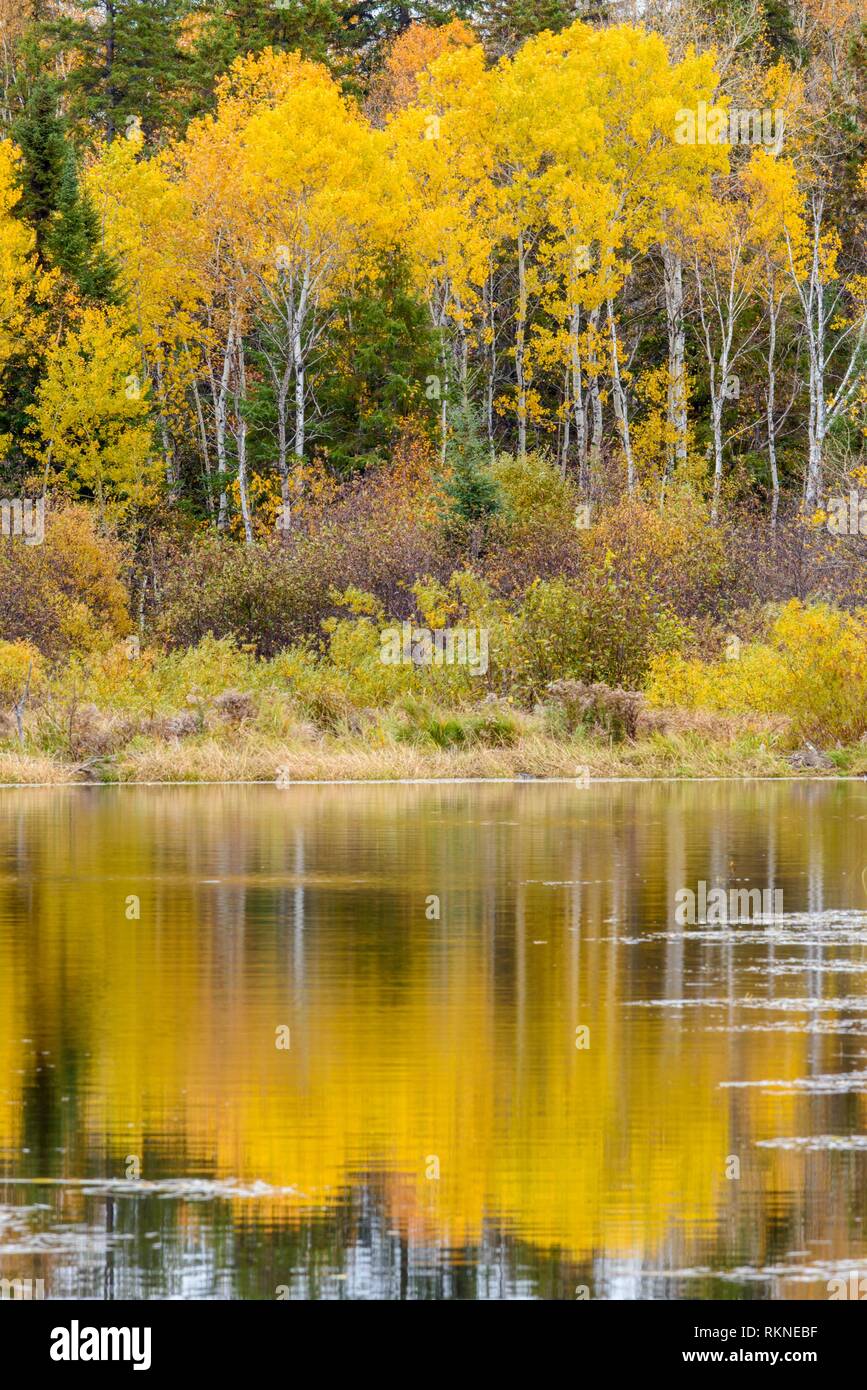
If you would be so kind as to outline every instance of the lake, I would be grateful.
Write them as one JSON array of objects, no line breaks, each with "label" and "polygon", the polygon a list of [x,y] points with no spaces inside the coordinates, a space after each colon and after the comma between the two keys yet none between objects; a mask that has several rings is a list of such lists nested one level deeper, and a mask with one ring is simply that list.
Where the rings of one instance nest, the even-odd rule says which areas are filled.
[{"label": "lake", "polygon": [[[828,1299],[829,1281],[867,1268],[867,785],[855,782],[527,783],[510,784],[31,788],[0,790],[0,1278],[41,1281],[46,1298],[359,1298]],[[704,907],[717,887],[726,893],[722,915]]]}]

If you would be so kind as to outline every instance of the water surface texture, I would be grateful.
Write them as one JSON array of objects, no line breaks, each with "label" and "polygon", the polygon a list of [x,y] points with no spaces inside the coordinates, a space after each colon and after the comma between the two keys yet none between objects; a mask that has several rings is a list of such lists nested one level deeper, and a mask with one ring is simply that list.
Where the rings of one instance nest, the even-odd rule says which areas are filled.
[{"label": "water surface texture", "polygon": [[[867,891],[867,786],[817,783],[571,784],[19,789],[0,791],[0,1278],[42,1280],[47,1298],[365,1298],[828,1298],[828,1280],[867,1267]],[[702,925],[676,922],[676,893],[699,884],[782,891],[782,916]]]}]

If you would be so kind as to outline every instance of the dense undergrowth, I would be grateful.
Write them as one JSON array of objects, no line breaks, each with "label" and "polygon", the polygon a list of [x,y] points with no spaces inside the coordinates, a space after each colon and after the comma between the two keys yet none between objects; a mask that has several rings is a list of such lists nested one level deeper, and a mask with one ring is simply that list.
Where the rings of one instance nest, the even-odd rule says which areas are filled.
[{"label": "dense undergrowth", "polygon": [[[867,607],[859,604],[863,565],[858,538],[832,539],[825,528],[794,517],[746,556],[737,515],[714,527],[695,496],[672,494],[664,511],[637,499],[614,501],[576,529],[576,497],[555,466],[531,457],[501,467],[502,509],[457,551],[461,566],[451,569],[436,504],[431,481],[396,467],[309,507],[290,539],[251,547],[208,537],[162,535],[146,571],[132,569],[125,545],[98,533],[91,510],[73,504],[48,515],[45,545],[28,549],[13,539],[1,544],[3,639],[0,643],[0,750],[9,780],[24,777],[22,758],[81,770],[98,777],[245,775],[274,778],[288,749],[314,777],[351,765],[351,775],[420,775],[434,765],[442,772],[572,775],[582,765],[623,773],[787,771],[789,756],[810,742],[842,770],[860,766],[860,741],[867,731]],[[438,664],[418,641],[439,631],[475,635],[475,657]],[[397,636],[401,659],[384,660],[389,634]]]}]

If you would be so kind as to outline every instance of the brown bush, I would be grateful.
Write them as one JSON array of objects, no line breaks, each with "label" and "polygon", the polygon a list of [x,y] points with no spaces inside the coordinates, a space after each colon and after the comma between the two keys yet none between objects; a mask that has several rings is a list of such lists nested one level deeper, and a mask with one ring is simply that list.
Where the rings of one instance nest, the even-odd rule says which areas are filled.
[{"label": "brown bush", "polygon": [[67,738],[69,755],[79,761],[87,758],[111,756],[126,745],[138,730],[136,723],[128,718],[105,713],[92,703],[72,707],[69,712],[67,724]]},{"label": "brown bush", "polygon": [[230,689],[223,692],[213,700],[213,707],[218,716],[227,724],[236,726],[254,717],[255,713],[255,704],[251,694],[234,689]]},{"label": "brown bush", "polygon": [[142,732],[146,733],[153,737],[164,739],[181,739],[193,736],[201,731],[201,719],[196,711],[190,710],[167,716],[157,717],[147,722],[142,728]]},{"label": "brown bush", "polygon": [[124,548],[113,538],[97,533],[95,514],[82,505],[54,509],[50,502],[46,510],[44,544],[30,546],[17,537],[0,538],[0,634],[7,641],[29,641],[51,659],[62,657],[74,650],[87,651],[107,645],[130,631],[127,592],[123,581],[126,559]]},{"label": "brown bush", "polygon": [[601,682],[588,685],[580,681],[564,679],[549,683],[547,691],[563,709],[570,733],[581,727],[592,731],[605,733],[616,742],[626,738],[633,740],[637,735],[639,717],[644,709],[644,698],[641,693],[611,687]]}]

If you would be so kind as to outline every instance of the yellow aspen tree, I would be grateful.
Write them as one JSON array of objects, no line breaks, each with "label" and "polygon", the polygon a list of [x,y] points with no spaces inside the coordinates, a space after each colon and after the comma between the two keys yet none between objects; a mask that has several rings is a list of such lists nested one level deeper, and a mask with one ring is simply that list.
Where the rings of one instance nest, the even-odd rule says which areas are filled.
[{"label": "yellow aspen tree", "polygon": [[32,304],[46,297],[54,277],[41,272],[34,254],[36,238],[34,232],[14,215],[21,196],[18,184],[20,155],[10,140],[0,140],[0,390],[2,390],[4,372],[12,357],[38,333],[38,324],[32,315]]},{"label": "yellow aspen tree", "polygon": [[492,136],[495,114],[494,98],[482,48],[477,45],[445,53],[420,76],[417,100],[388,124],[386,135],[402,193],[401,243],[408,255],[414,278],[428,306],[432,325],[440,335],[441,367],[439,379],[428,384],[440,406],[441,460],[445,460],[449,396],[454,382],[466,395],[470,347],[486,338],[489,349],[496,347],[486,321],[491,309],[489,278],[495,239],[493,228]]},{"label": "yellow aspen tree", "polygon": [[40,442],[31,449],[38,462],[76,496],[94,499],[101,519],[117,519],[133,508],[151,504],[159,494],[159,458],[153,446],[153,431],[147,392],[129,389],[140,367],[139,347],[124,310],[86,308],[60,340],[48,349],[34,404],[29,408],[33,432]]},{"label": "yellow aspen tree", "polygon": [[[275,389],[277,450],[284,524],[289,515],[291,466],[305,455],[310,388],[309,371],[338,296],[363,269],[371,270],[374,249],[386,242],[392,219],[381,136],[374,133],[324,69],[293,56],[268,52],[237,61],[222,88],[216,114],[193,123],[177,155],[204,250],[203,272],[208,288],[207,329],[218,474],[227,476],[227,433],[235,435],[241,508],[248,542],[253,535],[246,476],[246,335],[258,315],[262,324],[261,343]],[[228,497],[222,487],[219,522],[225,526]]]},{"label": "yellow aspen tree", "polygon": [[756,253],[762,260],[764,269],[756,288],[763,298],[767,325],[765,402],[768,456],[771,481],[771,529],[776,528],[780,498],[780,484],[776,445],[777,433],[794,400],[794,393],[783,415],[778,419],[777,408],[776,375],[778,331],[782,309],[792,291],[787,262],[787,239],[801,251],[805,228],[799,213],[799,193],[796,170],[793,162],[763,149],[754,151],[741,177],[753,207],[752,232]]},{"label": "yellow aspen tree", "polygon": [[[183,187],[173,178],[165,157],[142,159],[143,136],[133,128],[126,139],[118,139],[103,147],[87,175],[88,186],[101,217],[106,246],[119,270],[119,283],[136,332],[141,354],[140,387],[151,381],[170,496],[178,484],[176,438],[198,423],[205,475],[209,473],[209,454],[196,381],[203,354],[196,314],[205,297],[198,234]],[[193,416],[189,408],[191,396],[197,406]]]}]

